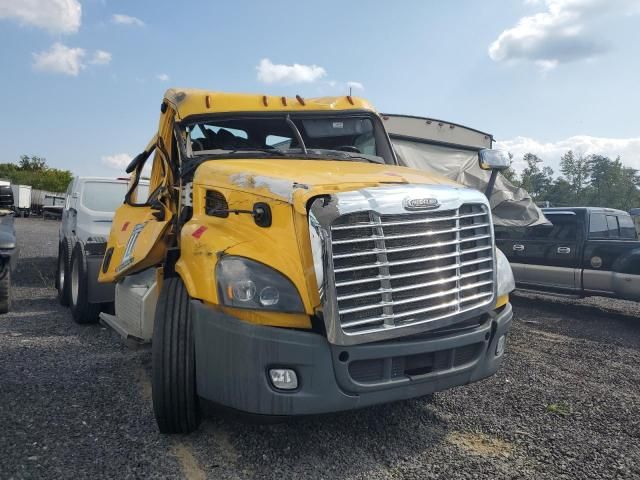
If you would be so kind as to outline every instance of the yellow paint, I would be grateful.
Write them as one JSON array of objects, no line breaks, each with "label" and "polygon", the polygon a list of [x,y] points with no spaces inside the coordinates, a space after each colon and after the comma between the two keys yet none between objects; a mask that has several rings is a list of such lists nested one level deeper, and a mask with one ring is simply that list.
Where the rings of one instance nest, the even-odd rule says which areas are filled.
[{"label": "yellow paint", "polygon": [[[267,106],[264,105],[263,95],[255,94],[230,93],[195,89],[171,88],[165,92],[164,100],[176,111],[176,118],[180,120],[193,115],[200,115],[209,113],[232,112],[266,112],[287,111],[296,112],[366,110],[373,111],[373,106],[366,100],[356,97],[351,97],[352,105],[346,96],[303,99],[305,105],[301,104],[295,97],[285,97],[286,106],[282,101],[282,97],[266,95]],[[207,97],[209,97],[209,108],[207,108]]]},{"label": "yellow paint", "polygon": [[283,327],[306,329],[311,329],[311,324],[310,318],[307,314],[285,313],[244,309],[228,307],[222,307],[222,311],[228,314],[245,321],[256,324]]},{"label": "yellow paint", "polygon": [[[175,269],[185,284],[190,296],[251,323],[294,328],[311,328],[310,318],[321,304],[313,266],[306,210],[306,201],[317,195],[399,183],[437,185],[448,185],[454,188],[462,188],[459,184],[438,175],[402,167],[369,163],[281,159],[234,159],[205,162],[196,170],[193,181],[192,217],[176,233],[174,218],[180,208],[181,188],[178,180],[172,177],[170,165],[176,165],[177,159],[171,158],[174,124],[190,116],[221,112],[306,111],[374,111],[367,101],[358,98],[332,97],[304,100],[304,106],[295,98],[287,98],[285,106],[280,96],[267,96],[265,107],[262,95],[230,94],[198,90],[170,89],[165,94],[166,111],[160,116],[158,130],[147,147],[147,153],[155,148],[149,191],[156,192],[156,211],[164,212],[164,220],[158,221],[149,205],[141,206],[122,205],[115,214],[107,249],[114,248],[108,270],[100,275],[100,281],[110,282],[152,266],[162,267],[169,245],[178,245],[180,254]],[[265,264],[287,277],[299,292],[305,312],[294,314],[246,310],[221,306],[215,277],[217,261],[223,255],[238,255]],[[272,211],[273,221],[269,228],[258,227],[250,214],[231,214],[226,219],[205,214],[205,196],[207,190],[215,190],[224,195],[230,209],[251,210],[256,202],[268,203]],[[130,249],[132,260],[122,262],[135,225],[142,225],[137,240]]]},{"label": "yellow paint", "polygon": [[496,303],[495,308],[497,309],[505,305],[509,302],[509,295],[507,294],[502,296],[501,296],[496,299]]}]

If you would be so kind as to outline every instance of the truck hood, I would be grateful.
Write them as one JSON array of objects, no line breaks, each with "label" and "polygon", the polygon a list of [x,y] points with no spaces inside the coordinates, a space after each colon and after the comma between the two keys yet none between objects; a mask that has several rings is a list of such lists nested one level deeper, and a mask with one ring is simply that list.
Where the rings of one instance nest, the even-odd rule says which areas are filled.
[{"label": "truck hood", "polygon": [[308,198],[316,195],[392,184],[448,185],[454,188],[466,188],[461,185],[440,175],[397,166],[349,161],[301,160],[291,159],[275,160],[271,159],[257,159],[253,160],[211,160],[204,163],[197,169],[194,181],[199,184],[241,191],[302,206]]}]

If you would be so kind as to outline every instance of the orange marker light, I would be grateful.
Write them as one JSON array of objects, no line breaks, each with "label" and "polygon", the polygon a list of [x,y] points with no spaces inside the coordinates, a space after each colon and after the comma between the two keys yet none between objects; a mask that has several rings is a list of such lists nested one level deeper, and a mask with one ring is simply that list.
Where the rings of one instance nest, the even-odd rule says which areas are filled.
[{"label": "orange marker light", "polygon": [[285,106],[287,106],[287,101],[286,97],[282,96],[284,97],[281,97],[282,104]]},{"label": "orange marker light", "polygon": [[262,98],[263,105],[266,107],[268,106],[268,99],[266,95],[265,94]]},{"label": "orange marker light", "polygon": [[205,100],[206,108],[210,108],[210,99],[209,95],[206,95]]},{"label": "orange marker light", "polygon": [[304,106],[305,106],[305,104],[304,100],[300,95],[296,95],[296,98],[301,105]]}]

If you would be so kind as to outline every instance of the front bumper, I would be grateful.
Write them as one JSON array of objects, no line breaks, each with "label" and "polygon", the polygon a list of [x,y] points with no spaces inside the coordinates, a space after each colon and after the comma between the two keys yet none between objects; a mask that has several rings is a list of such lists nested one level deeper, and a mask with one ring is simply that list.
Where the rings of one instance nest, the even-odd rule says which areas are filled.
[{"label": "front bumper", "polygon": [[[327,413],[417,397],[480,380],[495,373],[501,364],[503,355],[496,355],[498,340],[508,332],[512,319],[512,309],[510,303],[490,314],[486,322],[473,329],[436,337],[417,338],[350,346],[333,346],[322,336],[315,333],[250,324],[207,306],[196,300],[192,300],[192,308],[195,344],[197,390],[200,397],[247,413],[282,416]],[[268,378],[268,370],[275,367],[295,369],[298,379],[298,389],[288,392],[275,389]]]}]

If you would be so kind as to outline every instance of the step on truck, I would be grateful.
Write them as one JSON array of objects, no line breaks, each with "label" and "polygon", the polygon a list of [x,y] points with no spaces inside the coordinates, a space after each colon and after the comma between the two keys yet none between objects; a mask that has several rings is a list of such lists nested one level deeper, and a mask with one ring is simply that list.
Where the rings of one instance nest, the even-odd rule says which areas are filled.
[{"label": "step on truck", "polygon": [[[169,89],[161,103],[158,133],[126,169],[133,177],[124,204],[116,211],[100,272],[100,281],[116,283],[115,315],[101,314],[101,318],[129,339],[152,342],[152,398],[157,423],[162,433],[189,432],[198,427],[201,400],[257,415],[284,416],[332,412],[416,397],[479,380],[495,373],[501,363],[512,316],[509,295],[514,283],[507,260],[495,249],[491,213],[486,195],[438,175],[399,166],[381,119],[368,102],[351,96],[313,99]],[[506,155],[495,150],[481,150],[478,160],[487,169],[507,167]],[[146,164],[152,163],[148,201],[134,201],[140,175]]]}]

